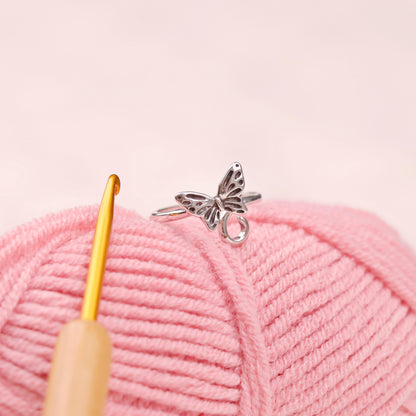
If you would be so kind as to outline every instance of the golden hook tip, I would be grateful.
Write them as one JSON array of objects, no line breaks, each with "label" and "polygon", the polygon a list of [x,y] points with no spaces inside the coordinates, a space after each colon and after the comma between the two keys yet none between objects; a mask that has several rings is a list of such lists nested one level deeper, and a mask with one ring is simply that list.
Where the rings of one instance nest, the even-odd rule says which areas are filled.
[{"label": "golden hook tip", "polygon": [[114,194],[117,195],[119,193],[120,189],[120,181],[119,177],[115,174],[113,174],[108,178],[108,182],[113,181],[114,181]]},{"label": "golden hook tip", "polygon": [[106,260],[112,225],[114,206],[114,196],[119,193],[120,187],[120,180],[118,176],[113,173],[108,179],[101,203],[98,215],[97,220],[94,238],[89,269],[81,317],[82,319],[91,320],[95,320],[97,316],[103,277],[105,269]]}]

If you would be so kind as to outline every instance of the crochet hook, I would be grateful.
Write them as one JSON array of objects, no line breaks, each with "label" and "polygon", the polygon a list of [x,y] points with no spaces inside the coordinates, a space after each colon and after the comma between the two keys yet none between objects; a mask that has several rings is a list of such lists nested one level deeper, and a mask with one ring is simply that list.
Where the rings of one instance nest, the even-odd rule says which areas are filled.
[{"label": "crochet hook", "polygon": [[114,207],[114,197],[120,190],[120,181],[117,175],[110,175],[104,193],[98,215],[82,309],[81,318],[68,323],[63,327],[58,337],[54,352],[51,370],[49,376],[43,416],[103,416],[107,394],[111,357],[111,341],[108,333],[104,327],[96,321],[107,254],[111,231]]}]

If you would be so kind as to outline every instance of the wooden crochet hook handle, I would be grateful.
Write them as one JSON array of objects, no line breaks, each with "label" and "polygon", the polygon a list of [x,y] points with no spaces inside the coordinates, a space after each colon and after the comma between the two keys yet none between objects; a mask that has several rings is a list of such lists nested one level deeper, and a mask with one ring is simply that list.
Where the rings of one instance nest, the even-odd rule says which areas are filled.
[{"label": "wooden crochet hook handle", "polygon": [[111,342],[108,334],[104,327],[95,321],[90,321],[79,319],[66,324],[61,331],[55,348],[52,366],[49,376],[48,387],[43,416],[100,416],[104,414],[111,358]]},{"label": "wooden crochet hook handle", "polygon": [[115,175],[111,175],[108,181],[101,204],[98,216],[81,318],[66,324],[60,332],[54,352],[51,370],[49,374],[48,385],[44,407],[43,416],[103,416],[107,394],[111,359],[111,341],[108,333],[105,328],[96,321],[107,252],[110,237],[114,206],[114,195],[119,192],[120,184],[119,178]]}]

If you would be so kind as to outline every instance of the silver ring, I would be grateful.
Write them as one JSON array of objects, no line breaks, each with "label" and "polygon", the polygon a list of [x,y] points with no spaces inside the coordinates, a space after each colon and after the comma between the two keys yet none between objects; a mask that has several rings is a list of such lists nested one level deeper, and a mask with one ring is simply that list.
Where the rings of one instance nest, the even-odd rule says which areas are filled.
[{"label": "silver ring", "polygon": [[[218,225],[219,233],[224,240],[236,245],[242,243],[248,237],[249,229],[248,220],[241,215],[247,212],[247,204],[252,203],[261,199],[261,194],[256,192],[248,192],[243,194],[245,183],[244,176],[240,162],[234,162],[230,167],[219,185],[217,195],[214,197],[201,193],[192,191],[180,192],[174,196],[179,205],[170,206],[155,211],[151,214],[150,219],[161,222],[176,220],[184,218],[192,215],[199,217],[210,231],[213,231]],[[236,237],[232,237],[229,233],[228,228],[228,222],[232,214],[236,215],[236,218],[240,225],[241,231]]]}]

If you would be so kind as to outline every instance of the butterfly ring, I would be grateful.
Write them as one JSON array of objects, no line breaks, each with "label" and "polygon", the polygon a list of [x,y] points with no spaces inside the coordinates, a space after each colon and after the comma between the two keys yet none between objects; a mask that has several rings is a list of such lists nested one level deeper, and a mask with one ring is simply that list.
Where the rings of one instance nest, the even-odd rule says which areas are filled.
[{"label": "butterfly ring", "polygon": [[[245,182],[241,164],[235,161],[230,167],[219,185],[217,195],[214,197],[198,192],[189,191],[176,194],[175,198],[179,205],[172,206],[160,209],[151,214],[151,219],[158,221],[167,221],[180,219],[192,215],[199,217],[210,231],[214,230],[218,227],[220,236],[225,240],[233,244],[240,244],[247,238],[249,231],[249,225],[247,219],[242,216],[247,210],[247,204],[261,199],[261,194],[254,192],[243,193]],[[239,234],[235,237],[231,236],[228,230],[228,223],[230,218],[234,213],[241,229]]]}]

